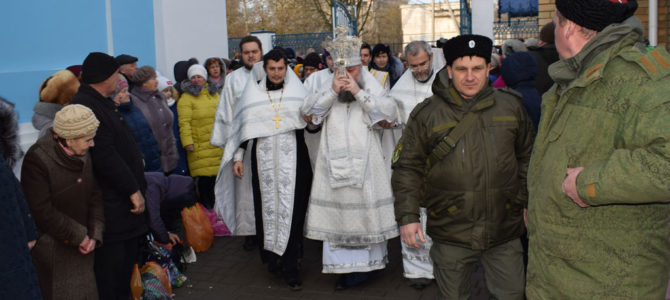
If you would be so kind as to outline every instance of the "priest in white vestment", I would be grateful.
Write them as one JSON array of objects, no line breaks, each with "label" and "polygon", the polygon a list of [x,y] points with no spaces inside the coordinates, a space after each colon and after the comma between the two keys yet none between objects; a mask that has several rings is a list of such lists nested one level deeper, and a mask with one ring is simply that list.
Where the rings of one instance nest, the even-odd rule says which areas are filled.
[{"label": "priest in white vestment", "polygon": [[[230,179],[224,182],[221,175],[225,168],[228,172],[230,168],[226,168],[225,163],[222,159],[215,185],[215,211],[224,221],[234,235],[247,236],[244,246],[244,250],[254,250],[256,238],[252,236],[256,234],[253,206],[252,190],[250,177],[242,180],[236,180]],[[263,52],[260,40],[253,36],[246,36],[240,42],[240,48],[242,52],[242,62],[244,66],[227,75],[217,108],[210,143],[215,146],[224,147],[232,131],[234,118],[233,114],[240,97],[246,86],[248,80],[253,77],[254,64],[260,62]],[[223,198],[228,199],[235,199],[235,204],[227,207],[229,211],[223,212]],[[250,157],[245,162],[246,172],[250,172]]]},{"label": "priest in white vestment", "polygon": [[[306,123],[301,116],[300,108],[307,94],[299,78],[292,72],[287,72],[287,58],[282,50],[276,49],[267,53],[263,59],[263,68],[266,74],[261,80],[249,80],[236,106],[234,116],[233,129],[225,147],[223,159],[228,163],[233,160],[233,167],[223,171],[223,177],[236,175],[238,178],[251,177],[252,181],[254,206],[258,242],[263,263],[268,264],[268,271],[273,272],[280,272],[292,290],[300,290],[302,283],[299,273],[298,262],[301,258],[304,222],[312,179],[312,171],[303,134]],[[243,160],[245,156],[251,156],[251,172],[245,172]],[[253,146],[247,151],[246,143],[253,140]],[[233,201],[225,201],[225,205],[230,205]]]},{"label": "priest in white vestment", "polygon": [[381,151],[378,123],[391,123],[397,118],[396,105],[383,88],[367,71],[362,70],[359,52],[360,40],[356,37],[346,36],[347,28],[337,27],[338,37],[325,45],[333,57],[337,69],[328,79],[329,84],[322,87],[319,93],[308,95],[302,108],[303,114],[310,116],[313,123],[323,122],[322,134],[316,164],[304,234],[308,238],[323,241],[323,273],[341,273],[335,288],[342,289],[360,283],[367,277],[368,272],[385,268],[387,261],[387,241],[400,235],[394,218],[392,193],[389,175],[385,168]]},{"label": "priest in white vestment", "polygon": [[[404,48],[405,56],[408,62],[409,68],[401,77],[391,90],[390,94],[397,104],[399,116],[393,128],[383,130],[382,145],[384,151],[386,163],[390,167],[393,150],[400,138],[405,125],[412,111],[416,105],[432,95],[432,84],[438,69],[445,65],[434,65],[434,55],[429,44],[424,41],[413,41]],[[432,244],[431,238],[425,235],[425,242],[419,242],[420,248],[410,247],[401,242],[404,272],[403,276],[409,279],[409,284],[417,289],[421,289],[430,284],[433,278],[433,265],[429,255],[429,251]],[[420,222],[425,233],[426,224],[426,209],[422,207],[420,211]]]}]

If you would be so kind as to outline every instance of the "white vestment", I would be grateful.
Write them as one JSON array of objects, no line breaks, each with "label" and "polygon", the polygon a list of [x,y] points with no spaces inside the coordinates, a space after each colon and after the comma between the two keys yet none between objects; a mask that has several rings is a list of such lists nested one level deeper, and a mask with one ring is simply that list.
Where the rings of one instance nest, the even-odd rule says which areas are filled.
[{"label": "white vestment", "polygon": [[[355,95],[356,101],[347,104],[338,101],[331,84],[324,86],[320,92],[306,97],[302,110],[304,114],[313,115],[323,118],[322,136],[317,157],[304,234],[307,238],[324,241],[323,254],[323,273],[344,273],[369,271],[384,268],[387,261],[386,241],[399,235],[395,220],[390,177],[383,164],[378,128],[374,125],[381,120],[394,121],[397,115],[396,105],[383,88],[368,72],[361,71],[363,83],[360,92]],[[332,83],[333,74],[328,81]]]},{"label": "white vestment", "polygon": [[[300,114],[300,108],[307,94],[302,84],[295,74],[289,71],[286,76],[283,90],[266,91],[266,77],[257,83],[254,75],[248,80],[246,86],[235,107],[231,131],[225,146],[222,162],[224,168],[220,170],[217,180],[224,183],[236,180],[232,171],[233,157],[244,154],[238,147],[244,141],[257,139],[257,167],[262,209],[264,240],[264,249],[282,255],[286,248],[290,233],[296,182],[297,151],[295,130],[303,129],[306,125]],[[236,215],[236,199],[225,193],[221,200],[220,212],[226,224],[235,223]],[[251,178],[251,172],[245,172],[243,178]],[[242,158],[235,157],[235,161]]]},{"label": "white vestment", "polygon": [[446,66],[446,60],[444,54],[444,50],[441,48],[431,48],[431,51],[433,55],[432,63],[433,71],[434,73],[438,73],[440,70]]},{"label": "white vestment", "polygon": [[[304,82],[304,85],[308,92],[308,94],[315,94],[327,87],[332,86],[332,72],[327,68],[311,74]],[[305,138],[305,142],[308,148],[309,155],[312,168],[313,172],[314,170],[315,164],[318,151],[318,147],[320,142],[321,132],[320,129],[317,133],[311,133],[306,130],[304,136]]]},{"label": "white vestment", "polygon": [[[220,177],[222,170],[226,167],[222,159],[219,169],[215,186],[215,210],[220,218],[225,217],[222,213],[223,205],[222,198],[236,199],[235,211],[235,219],[228,218],[225,222],[233,235],[256,235],[251,179],[250,176],[239,180],[227,181],[221,181]],[[262,78],[257,71],[258,62],[254,67],[254,71],[250,70],[245,67],[240,68],[227,75],[217,108],[215,119],[210,140],[210,144],[223,148],[232,131],[236,105],[250,78]],[[244,162],[244,174],[251,174],[251,164],[250,157],[245,157]],[[254,143],[249,143],[247,147],[250,150]]]},{"label": "white vestment", "polygon": [[[387,162],[390,167],[392,152],[401,136],[402,130],[407,122],[412,111],[416,105],[433,95],[431,87],[437,73],[434,68],[433,73],[428,80],[424,83],[417,81],[409,68],[401,77],[392,89],[390,95],[395,101],[398,106],[398,110],[399,116],[396,128],[383,130],[382,144]],[[417,249],[412,247],[408,247],[405,243],[401,243],[403,260],[404,274],[405,278],[434,278],[433,273],[433,266],[429,255],[429,251],[432,244],[432,239],[426,234],[426,209],[422,207],[420,210],[420,221],[426,242],[422,244],[417,234],[417,240],[421,248]]]}]

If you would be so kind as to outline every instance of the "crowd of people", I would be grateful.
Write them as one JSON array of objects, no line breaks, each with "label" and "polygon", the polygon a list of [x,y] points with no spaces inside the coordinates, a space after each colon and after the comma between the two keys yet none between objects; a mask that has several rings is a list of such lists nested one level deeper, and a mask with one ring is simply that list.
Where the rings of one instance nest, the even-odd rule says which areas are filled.
[{"label": "crowd of people", "polygon": [[388,264],[388,241],[400,236],[404,276],[417,290],[436,282],[439,299],[468,299],[473,265],[482,263],[489,293],[496,299],[587,299],[600,298],[659,299],[666,295],[670,257],[670,146],[669,111],[670,56],[664,49],[645,47],[635,1],[557,1],[553,21],[542,28],[539,39],[509,40],[496,47],[488,37],[467,34],[440,40],[435,48],[425,41],[407,43],[400,59],[386,44],[368,45],[339,26],[321,54],[310,50],[304,57],[278,46],[264,54],[262,41],[251,35],[240,40],[239,61],[212,57],[201,64],[194,58],[174,64],[174,83],[148,65],[137,67],[137,57],[91,52],[81,64],[53,74],[41,86],[32,122],[41,136],[25,155],[19,183],[10,170],[22,155],[16,139],[16,119],[11,102],[1,99],[0,106],[3,127],[0,172],[5,210],[3,230],[11,263],[3,260],[5,271],[0,298],[33,299],[128,299],[131,275],[148,232],[158,246],[169,248],[182,242],[179,232],[179,211],[197,201],[227,225],[233,235],[246,237],[242,246],[246,251],[258,250],[268,272],[282,277],[290,290],[302,290],[301,263],[303,238],[322,241],[322,273],[339,275],[333,284],[338,291],[362,284]]}]

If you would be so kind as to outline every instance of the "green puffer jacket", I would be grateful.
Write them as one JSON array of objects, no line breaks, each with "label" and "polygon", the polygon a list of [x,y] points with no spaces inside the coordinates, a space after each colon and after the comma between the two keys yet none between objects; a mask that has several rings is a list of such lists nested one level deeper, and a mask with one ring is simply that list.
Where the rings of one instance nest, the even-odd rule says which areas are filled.
[{"label": "green puffer jacket", "polygon": [[[447,69],[443,69],[437,75],[432,87],[435,94],[418,105],[413,111],[394,154],[392,182],[394,192],[396,218],[400,226],[419,221],[419,201],[428,210],[427,232],[433,240],[477,250],[486,249],[519,237],[523,231],[523,208],[527,205],[526,173],[532,145],[533,127],[517,93],[505,90],[495,90],[488,85],[472,100],[464,101],[450,85]],[[443,138],[447,136],[469,109],[481,111],[477,119],[448,155],[434,165],[426,175],[425,171],[427,157]],[[423,186],[425,197],[420,200]]]},{"label": "green puffer jacket", "polygon": [[[643,38],[641,29],[632,25],[613,24],[603,30],[575,56],[551,65],[549,72],[556,84],[544,95],[540,125],[528,173],[529,203],[528,224],[530,245],[527,284],[527,299],[664,299],[668,280],[669,255],[670,189],[670,55],[661,48],[647,53],[639,44]],[[562,192],[562,184],[566,176],[566,168],[585,167],[576,179],[579,197],[591,207],[581,208]]]}]

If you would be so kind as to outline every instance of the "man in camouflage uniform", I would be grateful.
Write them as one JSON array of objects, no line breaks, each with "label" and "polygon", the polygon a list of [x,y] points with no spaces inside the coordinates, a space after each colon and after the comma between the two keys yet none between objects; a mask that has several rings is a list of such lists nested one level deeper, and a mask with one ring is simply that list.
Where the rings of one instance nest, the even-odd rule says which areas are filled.
[{"label": "man in camouflage uniform", "polygon": [[[448,66],[437,74],[432,87],[434,95],[418,104],[411,114],[394,154],[392,184],[394,190],[396,219],[401,227],[402,242],[412,247],[419,247],[416,236],[425,243],[419,220],[419,206],[427,207],[427,232],[433,240],[430,256],[434,263],[434,273],[441,299],[467,299],[470,295],[470,278],[474,264],[480,259],[484,267],[487,285],[491,294],[498,299],[523,299],[524,281],[524,270],[520,237],[523,232],[523,210],[527,203],[526,174],[532,146],[533,126],[521,103],[519,94],[506,90],[493,90],[488,80],[492,43],[490,39],[476,35],[462,35],[449,40],[444,49]],[[461,138],[454,138],[453,132],[458,132],[466,128]],[[451,140],[446,152],[443,140]],[[444,155],[434,155],[441,150]]]},{"label": "man in camouflage uniform", "polygon": [[667,287],[670,250],[669,236],[670,202],[670,55],[662,48],[646,51],[642,42],[644,38],[639,20],[632,16],[638,4],[633,0],[557,0],[554,19],[556,44],[561,60],[550,66],[549,73],[556,84],[544,95],[541,120],[528,175],[529,191],[528,223],[530,243],[527,294],[529,299],[663,299]]}]

